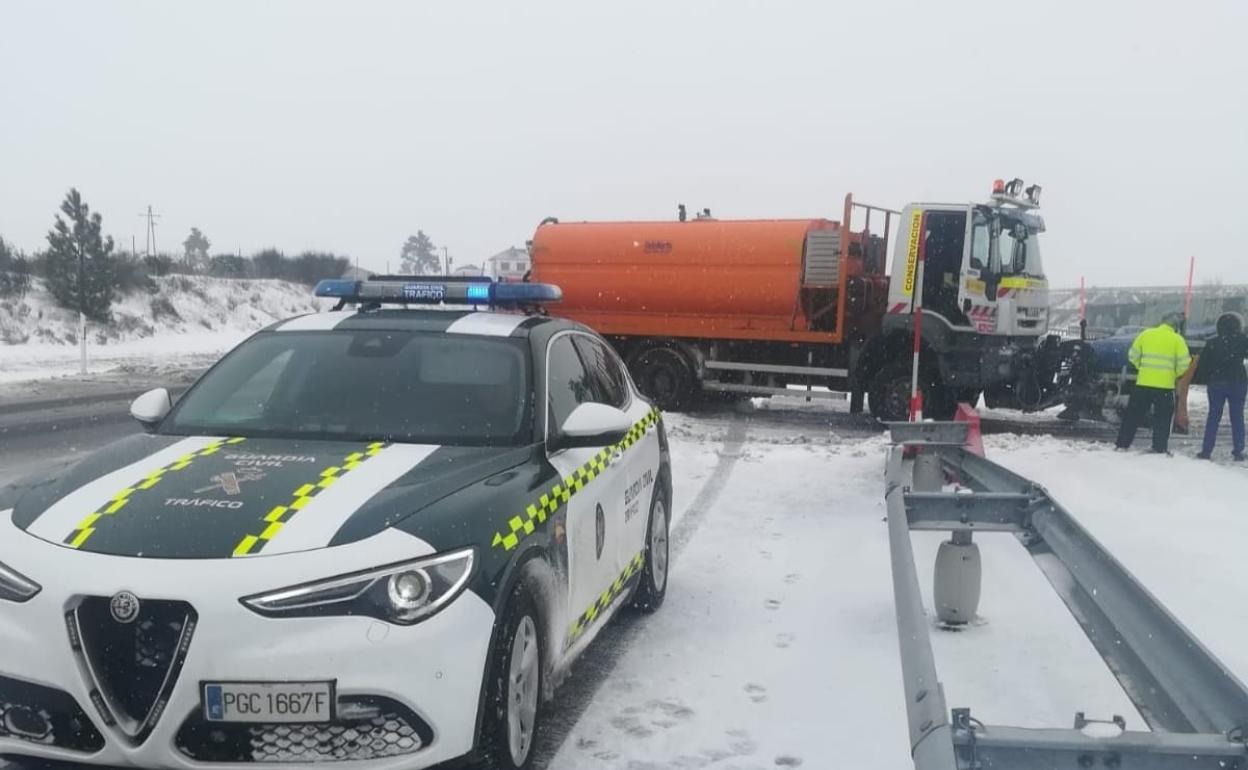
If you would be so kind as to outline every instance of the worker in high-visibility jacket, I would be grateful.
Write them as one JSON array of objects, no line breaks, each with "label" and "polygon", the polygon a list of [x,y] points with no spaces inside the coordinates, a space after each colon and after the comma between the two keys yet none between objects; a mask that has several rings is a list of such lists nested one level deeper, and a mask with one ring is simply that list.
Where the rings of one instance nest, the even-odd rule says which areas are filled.
[{"label": "worker in high-visibility jacket", "polygon": [[1118,434],[1117,447],[1124,450],[1130,447],[1139,429],[1152,409],[1152,452],[1157,453],[1168,453],[1168,446],[1175,406],[1175,384],[1186,372],[1192,361],[1187,345],[1181,333],[1185,318],[1182,313],[1170,313],[1165,316],[1159,325],[1144,330],[1136,337],[1128,353],[1128,360],[1137,370],[1137,377]]}]

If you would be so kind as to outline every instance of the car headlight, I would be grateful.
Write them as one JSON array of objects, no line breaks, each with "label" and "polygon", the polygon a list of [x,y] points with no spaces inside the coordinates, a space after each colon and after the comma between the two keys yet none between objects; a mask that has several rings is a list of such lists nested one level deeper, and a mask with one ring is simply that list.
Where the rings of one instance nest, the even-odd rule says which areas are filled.
[{"label": "car headlight", "polygon": [[0,600],[6,600],[14,602],[25,602],[32,598],[40,592],[41,586],[0,562]]},{"label": "car headlight", "polygon": [[268,617],[366,616],[401,625],[410,625],[432,616],[459,595],[471,576],[475,553],[470,548],[345,575],[242,598],[242,603],[253,611]]}]

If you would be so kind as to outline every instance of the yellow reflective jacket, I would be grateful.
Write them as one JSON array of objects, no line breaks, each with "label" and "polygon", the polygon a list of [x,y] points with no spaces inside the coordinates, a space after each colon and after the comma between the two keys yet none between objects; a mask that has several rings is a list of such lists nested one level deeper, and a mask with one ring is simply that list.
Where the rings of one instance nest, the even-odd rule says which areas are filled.
[{"label": "yellow reflective jacket", "polygon": [[1129,362],[1138,369],[1137,386],[1164,389],[1174,389],[1177,380],[1182,377],[1191,364],[1191,357],[1184,338],[1169,325],[1164,323],[1144,330],[1135,339],[1128,353]]}]

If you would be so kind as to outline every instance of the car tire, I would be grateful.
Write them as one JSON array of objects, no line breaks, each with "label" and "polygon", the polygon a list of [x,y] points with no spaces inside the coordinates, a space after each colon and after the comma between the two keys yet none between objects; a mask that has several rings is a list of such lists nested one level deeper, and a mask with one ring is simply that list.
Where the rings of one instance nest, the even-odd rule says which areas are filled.
[{"label": "car tire", "polygon": [[670,521],[666,502],[662,494],[655,494],[647,526],[647,532],[643,566],[638,585],[632,598],[631,606],[643,612],[653,613],[661,607],[665,598],[670,572]]},{"label": "car tire", "polygon": [[505,608],[491,652],[491,660],[487,681],[489,689],[485,701],[478,752],[473,767],[477,770],[528,770],[532,767],[543,722],[542,688],[544,683],[544,631],[543,618],[531,583],[522,579],[514,590]]}]

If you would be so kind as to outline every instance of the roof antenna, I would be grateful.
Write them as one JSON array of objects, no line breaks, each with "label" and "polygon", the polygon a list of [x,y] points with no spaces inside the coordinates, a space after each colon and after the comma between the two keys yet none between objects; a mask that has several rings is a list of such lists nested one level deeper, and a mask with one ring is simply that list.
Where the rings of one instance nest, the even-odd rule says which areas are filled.
[{"label": "roof antenna", "polygon": [[681,222],[687,222],[687,213],[685,204],[681,203],[682,204],[678,204],[678,220]]}]

